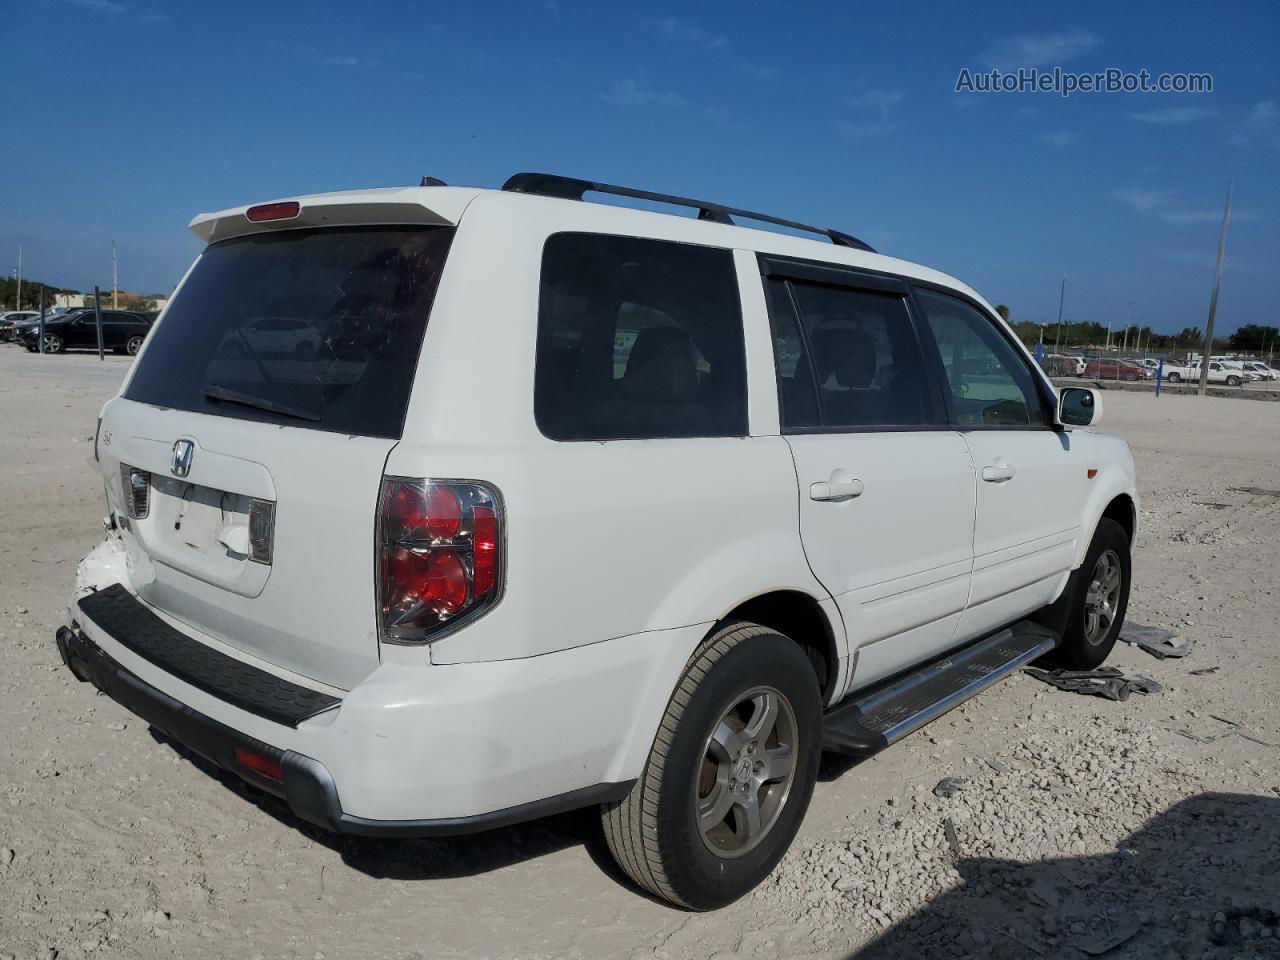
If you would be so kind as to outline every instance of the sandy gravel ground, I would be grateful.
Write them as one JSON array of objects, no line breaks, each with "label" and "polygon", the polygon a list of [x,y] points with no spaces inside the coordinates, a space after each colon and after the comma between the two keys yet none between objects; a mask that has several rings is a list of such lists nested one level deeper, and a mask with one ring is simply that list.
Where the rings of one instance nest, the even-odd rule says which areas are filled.
[{"label": "sandy gravel ground", "polygon": [[[1280,409],[1268,403],[1108,393],[1106,428],[1128,438],[1138,462],[1143,509],[1130,620],[1178,629],[1198,644],[1189,659],[1161,661],[1123,645],[1111,662],[1164,683],[1164,692],[1119,703],[1058,692],[1020,674],[871,761],[852,766],[830,757],[801,835],[775,876],[750,897],[712,916],[681,913],[640,896],[613,869],[591,814],[567,816],[469,838],[398,843],[324,836],[295,820],[285,808],[152,737],[145,725],[65,672],[52,645],[77,558],[98,539],[103,494],[89,467],[95,414],[128,367],[124,358],[36,357],[0,344],[0,927],[0,957],[495,957],[1082,957],[1280,957],[1280,646]],[[945,801],[931,791],[944,776],[964,777],[961,791]]]}]

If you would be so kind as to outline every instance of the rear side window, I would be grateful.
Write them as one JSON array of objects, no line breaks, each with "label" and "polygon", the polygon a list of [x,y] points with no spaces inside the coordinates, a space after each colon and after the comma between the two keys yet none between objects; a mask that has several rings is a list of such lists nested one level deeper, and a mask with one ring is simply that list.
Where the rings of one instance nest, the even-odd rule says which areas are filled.
[{"label": "rear side window", "polygon": [[922,357],[903,294],[841,287],[770,277],[767,286],[778,382],[781,422],[784,430],[808,430],[922,426],[933,420]]},{"label": "rear side window", "polygon": [[565,232],[548,238],[543,255],[535,381],[535,418],[542,433],[554,440],[597,440],[673,437],[744,436],[747,432],[745,357],[740,304],[732,255],[729,251],[655,240]]},{"label": "rear side window", "polygon": [[301,230],[256,235],[215,243],[206,250],[153,333],[125,394],[128,399],[169,408],[357,435],[396,438],[400,436],[425,325],[453,233],[451,228],[372,227]]},{"label": "rear side window", "polygon": [[964,301],[950,295],[917,287],[916,293],[934,337],[945,369],[956,424],[962,428],[1046,426],[1032,373],[1027,363],[996,327],[992,320]]}]

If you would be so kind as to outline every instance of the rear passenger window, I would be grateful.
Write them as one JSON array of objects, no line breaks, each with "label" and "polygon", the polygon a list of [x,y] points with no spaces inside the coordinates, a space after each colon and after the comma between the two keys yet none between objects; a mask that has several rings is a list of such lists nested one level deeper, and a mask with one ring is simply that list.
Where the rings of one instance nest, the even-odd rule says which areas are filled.
[{"label": "rear passenger window", "polygon": [[770,278],[767,285],[779,391],[781,424],[784,429],[907,427],[929,423],[928,386],[918,345],[903,295]]},{"label": "rear passenger window", "polygon": [[535,418],[543,434],[554,440],[601,440],[639,438],[741,436],[747,433],[745,363],[741,311],[731,251],[654,240],[593,234],[562,233],[548,239],[543,256],[535,382]]},{"label": "rear passenger window", "polygon": [[964,428],[1046,426],[1030,368],[1021,355],[998,330],[992,320],[967,303],[955,297],[932,290],[917,288],[916,293],[934,336],[946,372],[956,424]]}]

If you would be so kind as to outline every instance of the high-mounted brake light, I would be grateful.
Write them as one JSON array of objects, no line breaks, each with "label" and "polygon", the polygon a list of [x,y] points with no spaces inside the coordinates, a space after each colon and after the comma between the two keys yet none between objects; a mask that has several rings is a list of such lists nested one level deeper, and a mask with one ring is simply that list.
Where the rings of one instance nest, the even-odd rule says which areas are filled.
[{"label": "high-mounted brake light", "polygon": [[378,561],[378,590],[381,639],[392,644],[429,642],[444,631],[473,620],[496,603],[501,592],[501,501],[496,491],[483,483],[390,478],[384,478],[379,511]]},{"label": "high-mounted brake light", "polygon": [[300,204],[296,200],[258,205],[248,208],[245,215],[250,222],[260,222],[293,219],[300,214]]}]

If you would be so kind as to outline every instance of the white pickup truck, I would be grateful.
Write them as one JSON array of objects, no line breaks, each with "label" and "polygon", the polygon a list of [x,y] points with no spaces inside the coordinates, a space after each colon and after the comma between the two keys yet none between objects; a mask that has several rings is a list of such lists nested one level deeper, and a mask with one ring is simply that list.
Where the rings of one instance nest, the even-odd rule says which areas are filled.
[{"label": "white pickup truck", "polygon": [[[1225,366],[1221,361],[1210,361],[1207,382],[1214,383],[1221,383],[1231,386],[1239,386],[1254,379],[1254,375],[1243,370]],[[1198,381],[1200,377],[1200,364],[1185,366],[1165,362],[1163,369],[1163,377],[1173,384],[1183,381]]]}]

